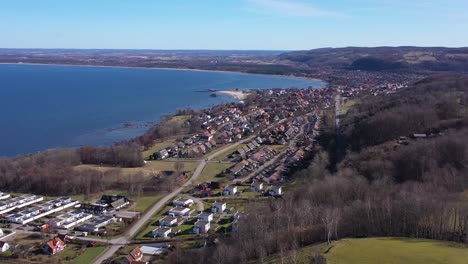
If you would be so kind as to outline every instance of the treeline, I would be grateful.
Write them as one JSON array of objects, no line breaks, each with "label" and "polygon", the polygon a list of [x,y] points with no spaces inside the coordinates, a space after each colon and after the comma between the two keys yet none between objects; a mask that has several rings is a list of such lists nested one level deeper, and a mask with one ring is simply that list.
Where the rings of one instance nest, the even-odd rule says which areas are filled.
[{"label": "treeline", "polygon": [[21,156],[16,158],[0,159],[0,190],[8,192],[18,192],[42,194],[55,195],[67,195],[91,193],[106,190],[116,175],[115,171],[102,172],[95,170],[75,170],[74,166],[80,164],[80,157],[76,150],[61,149],[63,150],[52,150],[36,154]]},{"label": "treeline", "polygon": [[[468,127],[465,122],[467,78],[454,76],[425,80],[406,90],[389,97],[366,100],[341,119],[346,126],[347,138],[350,144],[342,153],[348,153],[337,166],[337,172],[331,172],[329,155],[336,155],[333,145],[333,125],[330,119],[323,123],[325,134],[320,143],[329,147],[330,153],[323,151],[316,155],[308,168],[293,175],[294,182],[281,199],[270,200],[267,204],[258,203],[240,218],[238,230],[209,248],[185,251],[176,250],[168,258],[169,263],[238,263],[261,262],[273,254],[284,260],[293,258],[298,249],[311,244],[351,237],[369,237],[378,236],[424,238],[468,243],[468,207],[464,193],[468,186]],[[398,144],[395,139],[400,136],[423,132],[437,132],[437,136],[409,141],[405,144]],[[383,115],[395,120],[404,116],[403,120],[388,124],[380,121]],[[374,129],[361,136],[357,131],[363,132],[363,126]],[[431,111],[429,106],[441,106]],[[353,134],[358,139],[353,139],[348,136]],[[447,94],[436,89],[444,89]],[[419,107],[426,111],[417,111]],[[317,254],[315,259],[322,259]],[[403,126],[398,128],[395,124]]]},{"label": "treeline", "polygon": [[79,148],[78,151],[81,163],[86,164],[107,165],[123,167],[140,167],[144,165],[143,156],[142,158],[141,148],[138,144],[134,143],[128,143],[124,144],[123,143],[119,144],[116,144],[109,147],[99,147],[87,146]]},{"label": "treeline", "polygon": [[387,61],[382,59],[370,57],[365,57],[367,58],[361,58],[354,61],[353,62],[350,67],[353,70],[375,71],[394,70],[396,70],[404,68],[404,66],[402,63],[398,62]]},{"label": "treeline", "polygon": [[193,117],[186,122],[182,122],[176,117],[186,115],[193,115],[195,111],[188,109],[184,110],[177,110],[177,114],[173,117],[174,116],[169,116],[162,118],[161,122],[153,126],[146,132],[142,135],[128,141],[128,142],[137,144],[141,146],[145,149],[152,147],[155,143],[180,134],[185,131],[194,132],[199,132],[202,124],[197,122]]},{"label": "treeline", "polygon": [[98,192],[102,192],[111,189],[126,190],[126,193],[132,197],[139,195],[143,192],[164,192],[171,191],[178,183],[179,178],[173,175],[161,177],[144,175],[142,171],[123,171],[116,167],[110,167],[96,168],[84,166],[76,166],[82,164],[80,153],[89,147],[87,147],[80,150],[70,149],[61,149],[51,150],[36,154],[20,156],[15,158],[6,158],[0,159],[0,190],[7,192],[34,193],[40,195],[83,195],[87,196]]}]

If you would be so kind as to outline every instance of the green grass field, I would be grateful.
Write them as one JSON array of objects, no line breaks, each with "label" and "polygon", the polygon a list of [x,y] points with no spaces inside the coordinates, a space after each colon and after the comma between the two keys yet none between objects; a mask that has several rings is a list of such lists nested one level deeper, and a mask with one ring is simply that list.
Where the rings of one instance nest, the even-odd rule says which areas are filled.
[{"label": "green grass field", "polygon": [[221,160],[221,161],[225,159],[230,155],[237,151],[239,149],[248,144],[241,144],[235,147],[228,147],[225,151],[221,153],[217,156],[216,155],[215,160]]},{"label": "green grass field", "polygon": [[[347,239],[334,242],[330,245],[323,243],[303,248],[297,251],[296,263],[312,263],[312,257],[315,252],[322,252],[327,260],[327,264],[468,264],[468,246],[462,244],[439,241],[402,238],[367,238],[365,239]],[[281,263],[281,258],[278,254],[266,260],[267,263]],[[288,260],[291,256],[287,255],[284,259]],[[284,263],[293,263],[287,261]]]},{"label": "green grass field", "polygon": [[140,197],[136,200],[136,203],[135,208],[131,208],[129,209],[137,211],[139,212],[143,212],[145,211],[154,204],[166,194],[158,193],[152,193],[154,194],[148,193],[146,193]]},{"label": "green grass field", "polygon": [[[151,161],[147,163],[144,167],[144,170],[151,171],[174,171],[175,161],[165,161],[159,160],[157,161]],[[183,161],[183,170],[186,171],[193,172],[196,168],[198,166],[199,162],[195,161]]]},{"label": "green grass field", "polygon": [[339,241],[326,255],[327,260],[329,264],[368,264],[374,263],[387,264],[403,264],[407,263],[416,264],[424,264],[428,263],[435,264],[468,264],[468,247],[460,244],[437,241],[395,238],[373,238],[371,239],[355,239]]},{"label": "green grass field", "polygon": [[342,103],[341,112],[342,114],[346,114],[349,110],[350,108],[359,103],[359,100],[355,99],[357,100],[347,100],[343,105]]},{"label": "green grass field", "polygon": [[85,252],[76,258],[71,261],[70,263],[76,264],[87,263],[92,263],[93,260],[100,254],[104,251],[105,247],[93,247],[91,248],[87,248]]},{"label": "green grass field", "polygon": [[208,181],[220,181],[220,178],[216,178],[215,176],[221,173],[225,170],[231,167],[234,163],[208,163],[203,170],[199,179],[197,179],[197,182],[200,183]]}]

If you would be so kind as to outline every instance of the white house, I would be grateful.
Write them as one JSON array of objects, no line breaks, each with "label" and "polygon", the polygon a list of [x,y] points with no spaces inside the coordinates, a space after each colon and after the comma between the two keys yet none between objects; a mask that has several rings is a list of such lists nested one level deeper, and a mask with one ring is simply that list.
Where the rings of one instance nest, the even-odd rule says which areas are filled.
[{"label": "white house", "polygon": [[211,210],[214,213],[218,212],[221,213],[225,211],[226,209],[226,203],[224,202],[216,202],[218,201],[214,202],[212,207]]},{"label": "white house", "polygon": [[281,196],[282,194],[282,187],[280,186],[276,186],[272,187],[269,191],[269,195],[274,196]]},{"label": "white house", "polygon": [[194,233],[198,234],[203,233],[207,233],[210,228],[210,224],[209,222],[201,221],[197,221],[194,225],[193,229]]},{"label": "white house", "polygon": [[162,226],[172,226],[176,224],[177,222],[177,218],[176,218],[172,216],[167,216],[163,217],[163,218],[159,220],[159,225]]},{"label": "white house", "polygon": [[226,186],[223,191],[223,195],[235,195],[237,192],[237,186],[233,185],[229,186]]},{"label": "white house", "polygon": [[197,217],[198,220],[206,222],[211,222],[213,219],[213,214],[211,213],[205,212],[201,212],[203,213],[200,213]]},{"label": "white house", "polygon": [[159,255],[167,251],[167,249],[155,246],[149,245],[145,245],[140,248],[140,249],[143,254],[144,255],[148,255],[152,256]]},{"label": "white house", "polygon": [[162,237],[166,238],[172,232],[172,228],[158,227],[151,232],[151,236],[154,238],[158,237]]},{"label": "white house", "polygon": [[172,204],[174,205],[172,206],[181,206],[186,207],[191,206],[194,202],[193,200],[188,198],[189,199],[179,198],[181,199],[174,200]]},{"label": "white house", "polygon": [[263,190],[263,183],[261,182],[254,182],[253,184],[252,182],[251,189],[253,191],[259,192]]},{"label": "white house", "polygon": [[178,206],[169,210],[168,215],[179,216],[185,216],[189,215],[189,214],[191,210],[190,208],[182,207]]},{"label": "white house", "polygon": [[11,197],[11,195],[7,193],[0,192],[0,200],[3,200]]},{"label": "white house", "polygon": [[2,252],[2,253],[8,250],[9,250],[10,247],[8,243],[3,241],[0,241],[0,252]]},{"label": "white house", "polygon": [[0,237],[3,237],[4,235],[4,233],[2,229],[0,227]]}]

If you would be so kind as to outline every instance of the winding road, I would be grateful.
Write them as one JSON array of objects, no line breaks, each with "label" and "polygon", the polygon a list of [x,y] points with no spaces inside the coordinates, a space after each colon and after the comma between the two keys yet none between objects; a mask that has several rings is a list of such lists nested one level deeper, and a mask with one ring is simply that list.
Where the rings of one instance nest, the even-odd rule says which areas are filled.
[{"label": "winding road", "polygon": [[[170,201],[176,196],[182,192],[184,188],[190,185],[199,178],[204,168],[208,162],[217,156],[223,153],[227,149],[235,147],[248,141],[252,140],[256,136],[252,136],[242,140],[232,145],[227,146],[220,149],[209,156],[204,160],[200,161],[200,164],[198,165],[191,178],[181,186],[164,197],[151,207],[123,236],[109,240],[104,240],[112,245],[105,251],[96,258],[93,263],[98,264],[103,263],[107,259],[113,256],[118,249],[123,245],[128,244],[132,237],[136,235],[139,230],[149,221],[151,217],[167,204]],[[92,240],[97,241],[97,239],[89,239]]]}]

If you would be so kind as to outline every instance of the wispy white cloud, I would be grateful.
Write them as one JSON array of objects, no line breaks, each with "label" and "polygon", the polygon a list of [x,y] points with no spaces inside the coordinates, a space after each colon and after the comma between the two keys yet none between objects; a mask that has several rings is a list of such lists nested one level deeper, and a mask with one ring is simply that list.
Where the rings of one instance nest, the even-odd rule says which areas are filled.
[{"label": "wispy white cloud", "polygon": [[296,0],[247,0],[248,4],[247,9],[258,13],[280,15],[286,16],[307,17],[331,17],[329,16],[338,17],[342,17],[347,16],[342,13],[325,10],[304,2],[300,2]]}]

